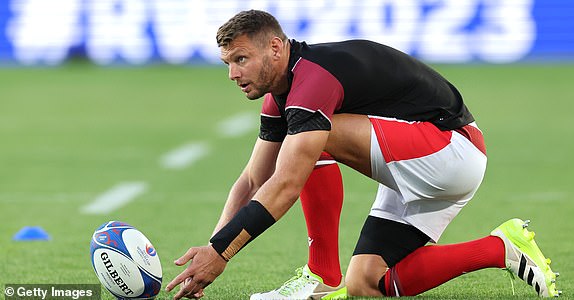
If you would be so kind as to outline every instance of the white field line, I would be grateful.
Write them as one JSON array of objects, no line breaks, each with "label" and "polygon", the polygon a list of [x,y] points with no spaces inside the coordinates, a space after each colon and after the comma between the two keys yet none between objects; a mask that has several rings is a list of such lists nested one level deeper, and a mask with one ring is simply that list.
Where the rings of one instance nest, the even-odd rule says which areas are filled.
[{"label": "white field line", "polygon": [[133,200],[147,190],[147,184],[143,182],[123,182],[125,183],[120,183],[99,196],[93,201],[87,205],[81,208],[81,212],[88,214],[106,214],[116,210]]},{"label": "white field line", "polygon": [[259,120],[257,115],[250,112],[243,112],[230,117],[219,123],[217,131],[221,136],[228,137],[237,137],[245,134],[256,128],[258,124]]},{"label": "white field line", "polygon": [[190,143],[175,149],[163,155],[160,160],[161,165],[165,168],[170,169],[182,169],[189,166],[200,159],[206,156],[210,153],[210,147],[207,143],[203,142],[198,142],[194,143]]},{"label": "white field line", "polygon": [[[109,213],[123,206],[133,200],[138,196],[146,192],[148,185],[144,182],[125,182],[117,185],[103,194],[87,205],[81,208],[81,212],[88,214],[104,214]],[[193,142],[175,149],[165,154],[160,158],[160,162],[163,167],[169,169],[182,169],[187,167],[204,157],[208,155],[211,151],[209,144],[204,142]],[[237,137],[243,135],[256,128],[258,121],[257,117],[253,113],[245,112],[233,116],[219,123],[217,130],[220,135],[224,137]]]}]

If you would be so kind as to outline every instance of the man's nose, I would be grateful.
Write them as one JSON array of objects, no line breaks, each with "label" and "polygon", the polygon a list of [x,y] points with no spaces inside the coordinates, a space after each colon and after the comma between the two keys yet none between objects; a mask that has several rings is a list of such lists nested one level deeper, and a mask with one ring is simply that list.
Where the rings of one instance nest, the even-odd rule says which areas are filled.
[{"label": "man's nose", "polygon": [[230,64],[228,69],[229,73],[228,72],[229,79],[234,81],[235,80],[241,77],[239,76],[241,75],[237,67],[232,64]]}]

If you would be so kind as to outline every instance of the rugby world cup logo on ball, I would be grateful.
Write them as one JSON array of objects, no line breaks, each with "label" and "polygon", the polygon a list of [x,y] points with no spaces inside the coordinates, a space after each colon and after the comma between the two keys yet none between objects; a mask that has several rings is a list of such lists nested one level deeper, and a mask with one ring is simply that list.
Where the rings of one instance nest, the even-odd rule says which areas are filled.
[{"label": "rugby world cup logo on ball", "polygon": [[91,242],[90,251],[93,268],[98,278],[104,287],[118,299],[152,299],[157,296],[161,288],[162,278],[162,268],[155,248],[152,244],[139,230],[128,224],[116,221],[111,221],[103,224],[94,232]]},{"label": "rugby world cup logo on ball", "polygon": [[146,253],[151,256],[155,256],[157,252],[156,251],[152,244],[147,244],[146,247]]}]

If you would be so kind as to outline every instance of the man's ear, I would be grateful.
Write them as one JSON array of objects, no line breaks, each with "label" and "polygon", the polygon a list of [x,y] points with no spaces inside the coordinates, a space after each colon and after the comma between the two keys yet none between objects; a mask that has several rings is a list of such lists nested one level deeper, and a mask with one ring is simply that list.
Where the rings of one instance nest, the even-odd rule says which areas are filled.
[{"label": "man's ear", "polygon": [[273,56],[273,58],[277,58],[277,59],[281,57],[284,44],[282,39],[278,37],[273,37],[273,38],[271,41],[271,48]]}]

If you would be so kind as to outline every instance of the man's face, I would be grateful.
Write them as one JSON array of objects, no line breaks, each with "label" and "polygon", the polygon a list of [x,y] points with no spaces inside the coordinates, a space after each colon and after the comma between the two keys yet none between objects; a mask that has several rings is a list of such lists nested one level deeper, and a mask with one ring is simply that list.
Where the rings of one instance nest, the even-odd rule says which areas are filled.
[{"label": "man's face", "polygon": [[273,66],[269,52],[269,49],[266,49],[245,35],[238,37],[225,47],[221,47],[221,58],[224,63],[228,65],[229,74],[229,78],[237,83],[237,84],[245,94],[247,98],[252,100],[257,99],[269,92],[273,84],[274,74]]}]

